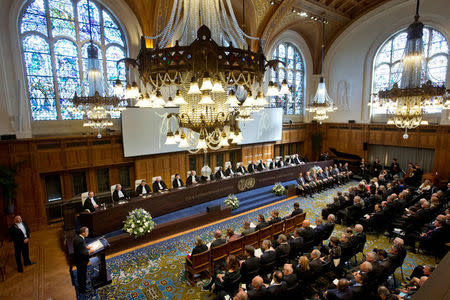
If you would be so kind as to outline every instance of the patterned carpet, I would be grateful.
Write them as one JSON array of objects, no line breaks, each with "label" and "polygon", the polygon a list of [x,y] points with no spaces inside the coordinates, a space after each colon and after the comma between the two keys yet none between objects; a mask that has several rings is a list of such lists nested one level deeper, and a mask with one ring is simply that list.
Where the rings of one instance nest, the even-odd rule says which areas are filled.
[{"label": "patterned carpet", "polygon": [[[301,207],[307,214],[307,218],[313,220],[320,217],[322,207],[332,201],[332,197],[339,190],[346,190],[353,182],[315,195],[311,197],[301,197],[284,201],[277,204],[235,217],[235,218],[152,245],[108,259],[107,264],[113,278],[112,284],[101,289],[86,298],[91,299],[210,299],[207,292],[201,290],[202,282],[198,282],[196,288],[188,285],[184,277],[184,265],[185,257],[192,250],[194,237],[199,236],[205,241],[211,241],[213,231],[217,229],[225,230],[232,227],[238,234],[241,230],[243,221],[247,220],[256,223],[256,216],[261,213],[268,217],[273,209],[280,211],[280,216],[284,216],[290,213],[294,202],[299,202]],[[408,253],[403,269],[406,277],[410,274],[413,267],[418,264],[435,264],[434,258],[421,254]],[[377,248],[389,249],[390,243],[384,235],[377,236],[369,235],[364,252]],[[339,235],[345,227],[337,225],[333,235]]]}]

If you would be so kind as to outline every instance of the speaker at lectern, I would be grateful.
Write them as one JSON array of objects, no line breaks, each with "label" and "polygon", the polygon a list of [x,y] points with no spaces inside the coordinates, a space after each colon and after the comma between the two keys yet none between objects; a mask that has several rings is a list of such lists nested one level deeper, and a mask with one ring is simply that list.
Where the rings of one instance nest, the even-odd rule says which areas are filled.
[{"label": "speaker at lectern", "polygon": [[107,248],[111,247],[108,242],[105,238],[102,237],[87,245],[94,251],[90,254],[88,270],[90,270],[90,274],[88,274],[94,289],[97,289],[103,286],[110,284],[112,281],[111,276],[106,267],[105,253]]}]

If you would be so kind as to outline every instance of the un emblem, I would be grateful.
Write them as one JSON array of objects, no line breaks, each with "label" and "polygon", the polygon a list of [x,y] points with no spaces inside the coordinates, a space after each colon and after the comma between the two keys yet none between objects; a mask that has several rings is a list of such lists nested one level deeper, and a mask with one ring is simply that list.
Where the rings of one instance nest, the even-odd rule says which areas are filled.
[{"label": "un emblem", "polygon": [[239,191],[241,191],[241,192],[247,189],[250,189],[254,187],[256,182],[255,178],[251,177],[252,178],[241,179],[238,181],[238,185],[237,186]]}]

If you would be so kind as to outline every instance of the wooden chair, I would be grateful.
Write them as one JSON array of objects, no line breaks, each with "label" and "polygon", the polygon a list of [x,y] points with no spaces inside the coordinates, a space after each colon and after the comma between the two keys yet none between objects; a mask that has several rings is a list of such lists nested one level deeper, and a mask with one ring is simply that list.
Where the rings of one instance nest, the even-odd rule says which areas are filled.
[{"label": "wooden chair", "polygon": [[222,264],[227,256],[228,256],[228,244],[226,243],[219,246],[215,247],[211,249],[211,266],[213,271],[216,270],[217,266],[218,265]]},{"label": "wooden chair", "polygon": [[256,231],[254,232],[244,236],[244,240],[243,243],[245,247],[245,245],[249,245],[253,246],[256,250],[256,248],[259,248],[259,231]]},{"label": "wooden chair", "polygon": [[294,226],[297,227],[301,227],[304,220],[305,220],[306,216],[306,211],[305,213],[299,214],[295,216],[294,217]]},{"label": "wooden chair", "polygon": [[272,239],[273,228],[271,224],[270,226],[268,226],[259,230],[259,245],[261,245],[262,241],[267,239],[270,240]]},{"label": "wooden chair", "polygon": [[286,219],[285,220],[284,229],[284,233],[287,234],[293,232],[295,228],[295,215],[294,217]]},{"label": "wooden chair", "polygon": [[204,273],[206,273],[207,277],[210,277],[211,263],[211,249],[202,253],[196,254],[191,257],[190,258],[186,257],[185,268],[185,274],[186,278],[191,284],[195,286],[196,282],[194,275]]},{"label": "wooden chair", "polygon": [[228,247],[228,254],[230,255],[241,256],[239,255],[243,254],[244,241],[244,237],[241,237],[237,239],[229,242],[227,243]]},{"label": "wooden chair", "polygon": [[283,221],[273,224],[272,225],[272,238],[275,239],[281,234],[284,232],[284,228],[285,222],[283,219]]}]

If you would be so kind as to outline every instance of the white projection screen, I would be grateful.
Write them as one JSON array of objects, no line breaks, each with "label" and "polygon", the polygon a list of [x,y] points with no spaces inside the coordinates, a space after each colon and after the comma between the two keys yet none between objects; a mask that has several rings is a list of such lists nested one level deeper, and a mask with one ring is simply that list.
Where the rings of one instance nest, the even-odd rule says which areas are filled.
[{"label": "white projection screen", "polygon": [[[178,112],[177,108],[158,109],[148,108],[128,108],[122,112],[122,132],[124,152],[124,157],[129,157],[181,151],[185,150],[175,145],[165,145],[166,135],[168,127],[168,122],[167,115],[172,112]],[[252,114],[253,120],[239,123],[244,139],[242,144],[248,144],[282,140],[282,108],[268,108]],[[171,128],[175,128],[174,123]]]}]

